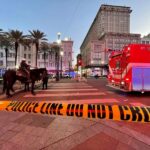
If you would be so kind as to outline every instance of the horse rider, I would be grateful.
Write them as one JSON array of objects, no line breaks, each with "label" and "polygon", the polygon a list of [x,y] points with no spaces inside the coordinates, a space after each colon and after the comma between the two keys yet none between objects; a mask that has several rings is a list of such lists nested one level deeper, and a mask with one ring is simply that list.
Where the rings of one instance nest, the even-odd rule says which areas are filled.
[{"label": "horse rider", "polygon": [[28,81],[30,81],[30,64],[29,66],[26,62],[26,59],[22,59],[21,63],[20,64],[20,69],[24,71],[26,73]]}]

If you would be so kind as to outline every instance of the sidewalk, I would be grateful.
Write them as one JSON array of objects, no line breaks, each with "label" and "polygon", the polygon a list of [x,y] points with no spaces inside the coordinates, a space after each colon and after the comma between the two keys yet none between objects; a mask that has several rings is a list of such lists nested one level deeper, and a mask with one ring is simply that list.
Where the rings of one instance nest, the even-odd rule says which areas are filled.
[{"label": "sidewalk", "polygon": [[107,149],[116,150],[124,149],[131,150],[135,149],[144,150],[150,150],[150,139],[146,136],[132,130],[127,129],[122,126],[117,126],[114,121],[92,120],[72,117],[58,116],[52,116],[31,114],[14,112],[0,112],[0,116],[1,120],[0,125],[0,150],[33,150],[60,150],[58,149],[65,150],[80,150],[84,149],[89,150],[103,150]]}]

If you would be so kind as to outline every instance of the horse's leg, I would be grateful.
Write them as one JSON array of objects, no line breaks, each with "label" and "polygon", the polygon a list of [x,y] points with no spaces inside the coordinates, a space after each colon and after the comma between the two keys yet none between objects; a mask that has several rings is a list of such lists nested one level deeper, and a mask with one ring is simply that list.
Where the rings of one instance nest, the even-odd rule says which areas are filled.
[{"label": "horse's leg", "polygon": [[30,84],[28,84],[28,91],[30,91]]},{"label": "horse's leg", "polygon": [[27,85],[28,87],[28,91],[30,91],[29,85],[29,81]]},{"label": "horse's leg", "polygon": [[42,89],[44,90],[44,82],[43,80],[42,86],[43,88]]},{"label": "horse's leg", "polygon": [[6,82],[4,82],[3,85],[3,89],[2,93],[5,93],[5,91],[7,87]]},{"label": "horse's leg", "polygon": [[13,92],[15,92],[14,88],[13,90],[13,85],[14,85],[16,81],[15,79],[12,83],[11,87],[10,85],[10,90]]},{"label": "horse's leg", "polygon": [[26,93],[26,81],[24,84],[24,90]]},{"label": "horse's leg", "polygon": [[10,88],[11,90],[10,86],[7,86],[7,90],[6,93],[7,97],[11,97],[12,95],[10,93]]},{"label": "horse's leg", "polygon": [[6,90],[7,86],[6,78],[7,77],[3,76],[3,89],[2,94],[4,94]]},{"label": "horse's leg", "polygon": [[48,82],[46,80],[46,88],[47,90],[47,86]]},{"label": "horse's leg", "polygon": [[10,88],[12,92],[15,92],[13,88],[13,86],[10,87],[12,88]]}]

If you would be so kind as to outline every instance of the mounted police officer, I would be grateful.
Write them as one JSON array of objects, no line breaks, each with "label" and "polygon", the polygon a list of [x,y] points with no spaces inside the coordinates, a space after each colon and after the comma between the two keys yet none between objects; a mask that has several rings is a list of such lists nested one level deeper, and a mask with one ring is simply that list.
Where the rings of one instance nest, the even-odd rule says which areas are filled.
[{"label": "mounted police officer", "polygon": [[26,59],[22,59],[21,63],[20,64],[20,68],[24,73],[25,71],[25,73],[27,77],[28,81],[30,81],[30,64],[29,66],[26,62]]}]

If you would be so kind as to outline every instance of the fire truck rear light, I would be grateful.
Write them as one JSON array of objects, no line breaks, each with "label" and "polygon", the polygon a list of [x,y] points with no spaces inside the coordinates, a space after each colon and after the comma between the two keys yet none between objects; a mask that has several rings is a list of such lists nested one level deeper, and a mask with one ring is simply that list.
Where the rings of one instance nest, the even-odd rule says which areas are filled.
[{"label": "fire truck rear light", "polygon": [[127,81],[129,81],[129,78],[124,79]]},{"label": "fire truck rear light", "polygon": [[114,80],[110,80],[112,81],[113,84],[114,82]]},{"label": "fire truck rear light", "polygon": [[123,81],[120,83],[123,85],[126,83]]}]

